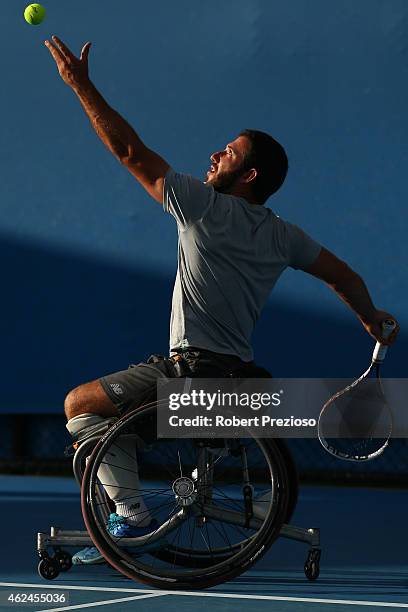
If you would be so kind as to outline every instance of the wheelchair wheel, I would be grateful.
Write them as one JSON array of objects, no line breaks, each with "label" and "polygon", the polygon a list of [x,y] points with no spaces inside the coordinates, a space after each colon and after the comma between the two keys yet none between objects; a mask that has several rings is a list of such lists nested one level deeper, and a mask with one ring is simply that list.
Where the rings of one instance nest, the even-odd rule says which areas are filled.
[{"label": "wheelchair wheel", "polygon": [[278,447],[279,451],[282,455],[284,462],[286,466],[290,483],[288,505],[287,511],[284,523],[289,524],[297,504],[299,491],[299,475],[291,453],[284,440],[280,439],[274,439],[273,442]]},{"label": "wheelchair wheel", "polygon": [[81,487],[82,480],[86,465],[87,458],[91,455],[93,449],[99,441],[101,436],[95,436],[84,441],[78,448],[75,453],[73,457],[73,473],[79,487]]},{"label": "wheelchair wheel", "polygon": [[[286,444],[280,439],[269,440],[270,452],[282,454],[288,474],[289,481],[288,496],[288,505],[284,523],[289,524],[292,516],[297,504],[299,488],[299,479],[297,469],[292,456]],[[171,562],[186,567],[204,568],[208,567],[210,555],[208,551],[202,551],[192,550],[188,548],[170,546],[151,553],[151,555],[165,561]],[[227,559],[231,552],[228,548],[217,548],[216,560],[219,562]],[[262,507],[262,501],[258,501],[258,507]],[[237,550],[242,543],[236,546]]]},{"label": "wheelchair wheel", "polygon": [[[160,405],[155,402],[139,408],[120,419],[101,439],[95,448],[86,468],[82,484],[82,511],[86,526],[95,545],[113,567],[131,579],[164,589],[201,589],[224,582],[245,571],[268,550],[277,537],[287,516],[290,499],[290,479],[282,450],[275,440],[249,438],[232,441],[231,446],[218,447],[196,439],[156,439],[156,415]],[[107,532],[105,516],[100,507],[100,489],[102,485],[97,476],[99,467],[120,445],[121,437],[136,435],[145,441],[145,448],[138,453],[139,491],[143,496],[153,518],[158,521],[159,527],[147,535],[139,538],[116,538]],[[265,508],[261,518],[254,515],[252,501],[263,497]]]},{"label": "wheelchair wheel", "polygon": [[[86,465],[94,448],[102,436],[95,436],[83,442],[76,451],[73,458],[73,474],[79,486],[81,489],[83,477],[86,467]],[[108,518],[109,514],[115,510],[115,505],[108,497],[103,487],[99,487],[96,493],[98,499],[99,511],[105,522]]]}]

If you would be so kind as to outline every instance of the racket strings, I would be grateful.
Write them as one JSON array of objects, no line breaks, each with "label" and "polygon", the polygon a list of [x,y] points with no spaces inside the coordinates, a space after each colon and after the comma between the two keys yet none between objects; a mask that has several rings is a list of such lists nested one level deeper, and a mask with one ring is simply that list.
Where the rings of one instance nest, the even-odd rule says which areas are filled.
[{"label": "racket strings", "polygon": [[[358,379],[349,386],[333,395],[323,408],[319,418],[319,438],[325,448],[332,454],[338,457],[351,460],[367,460],[379,455],[386,447],[392,431],[392,416],[386,401],[379,376],[379,365],[376,364],[374,368],[371,367]],[[376,378],[368,378],[371,369],[375,371]]]}]

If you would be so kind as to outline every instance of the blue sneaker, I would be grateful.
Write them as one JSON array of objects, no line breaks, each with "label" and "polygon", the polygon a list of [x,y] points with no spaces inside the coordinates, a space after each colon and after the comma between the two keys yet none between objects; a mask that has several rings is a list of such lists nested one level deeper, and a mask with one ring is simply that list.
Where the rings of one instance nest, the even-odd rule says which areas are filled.
[{"label": "blue sneaker", "polygon": [[[129,525],[126,521],[126,518],[115,513],[111,513],[108,520],[107,527],[108,532],[115,537],[121,538],[124,537],[137,537],[148,534],[159,527],[158,523],[154,518],[147,527],[141,527]],[[87,547],[73,555],[72,560],[73,565],[89,565],[106,563],[104,558],[96,547]],[[163,536],[160,540],[144,545],[138,549],[138,553],[144,553],[152,550],[156,550],[167,544],[167,541]]]},{"label": "blue sneaker", "polygon": [[87,547],[73,555],[72,560],[73,565],[88,565],[106,563],[104,558],[96,547]]},{"label": "blue sneaker", "polygon": [[159,527],[157,520],[153,519],[148,526],[141,527],[128,524],[126,518],[115,513],[111,513],[108,520],[107,527],[107,531],[112,535],[116,537],[139,537],[150,533]]},{"label": "blue sneaker", "polygon": [[[149,534],[159,528],[159,525],[156,519],[152,519],[149,525],[141,527],[136,525],[129,525],[126,520],[126,518],[115,513],[111,513],[108,520],[107,527],[108,532],[113,536],[119,538],[130,537],[128,538],[137,537]],[[160,539],[150,543],[147,543],[136,549],[132,549],[132,552],[143,553],[160,548],[168,544],[165,537],[161,537]]]}]

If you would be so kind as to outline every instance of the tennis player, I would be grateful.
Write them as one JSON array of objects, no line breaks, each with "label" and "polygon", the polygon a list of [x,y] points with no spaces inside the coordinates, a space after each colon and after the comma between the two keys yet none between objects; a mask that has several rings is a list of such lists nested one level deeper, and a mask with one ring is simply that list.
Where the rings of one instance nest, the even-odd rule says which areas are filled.
[{"label": "tennis player", "polygon": [[[224,377],[233,371],[245,372],[255,366],[250,339],[259,315],[278,278],[287,267],[302,270],[326,282],[355,313],[368,333],[376,340],[381,340],[381,322],[395,316],[375,308],[362,278],[345,263],[314,240],[299,227],[280,218],[263,204],[281,187],[287,174],[288,161],[283,147],[267,133],[246,129],[223,149],[210,155],[211,164],[204,181],[175,171],[161,156],[147,147],[132,128],[104,99],[89,78],[88,59],[91,43],[85,44],[78,59],[58,37],[44,42],[56,63],[61,78],[74,91],[98,136],[116,158],[123,164],[155,201],[176,219],[179,239],[178,268],[173,295],[170,329],[170,352],[167,358],[154,355],[147,361],[82,385],[71,391],[65,401],[67,428],[74,440],[84,440],[132,407],[139,405],[155,392],[157,378],[164,374],[169,377],[191,375],[205,377]],[[135,487],[135,450],[129,446],[116,460],[122,467],[130,465],[129,471],[101,466],[100,480],[114,486],[104,486],[117,508],[109,519],[108,530],[114,536],[137,536],[150,532],[156,523],[139,494],[129,500],[129,490]],[[104,561],[97,548],[89,547],[74,555],[74,563],[90,564]],[[394,342],[399,329],[398,325],[386,343]],[[127,481],[126,473],[134,479]]]}]

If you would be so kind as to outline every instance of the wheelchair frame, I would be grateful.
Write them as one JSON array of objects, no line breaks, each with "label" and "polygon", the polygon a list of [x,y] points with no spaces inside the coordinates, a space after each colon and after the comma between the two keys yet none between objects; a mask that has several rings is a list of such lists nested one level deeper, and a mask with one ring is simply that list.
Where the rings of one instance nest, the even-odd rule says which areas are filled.
[{"label": "wheelchair frame", "polygon": [[[59,527],[51,526],[49,534],[41,532],[37,534],[37,552],[40,558],[38,569],[40,576],[48,580],[55,579],[62,572],[68,571],[72,566],[72,556],[64,547],[73,547],[94,546],[93,542],[87,531],[75,530],[64,530]],[[311,581],[315,580],[319,577],[321,552],[320,545],[320,528],[303,528],[288,524],[284,524],[280,530],[279,537],[304,543],[310,546],[304,565],[305,576]],[[144,543],[144,539],[150,542],[160,538],[173,524],[183,521],[185,511],[182,506],[180,511],[158,529],[154,535],[137,538],[137,545],[134,538],[123,538],[119,545],[128,548],[137,547]],[[102,436],[97,435],[83,442],[76,450],[73,463],[74,475],[80,487],[82,479],[82,465]],[[226,521],[224,510],[218,510],[213,507],[204,504],[204,508],[206,517],[223,520],[232,524],[243,525],[243,514],[228,511],[228,517]],[[252,516],[250,520],[250,526],[254,528],[260,528],[263,520]],[[108,518],[109,512],[106,508],[106,504],[102,504],[104,518]],[[201,463],[207,460],[205,455],[201,452]],[[51,548],[54,554],[48,553]]]}]

